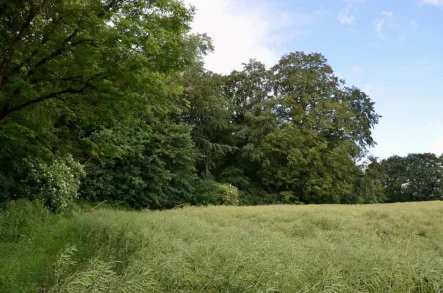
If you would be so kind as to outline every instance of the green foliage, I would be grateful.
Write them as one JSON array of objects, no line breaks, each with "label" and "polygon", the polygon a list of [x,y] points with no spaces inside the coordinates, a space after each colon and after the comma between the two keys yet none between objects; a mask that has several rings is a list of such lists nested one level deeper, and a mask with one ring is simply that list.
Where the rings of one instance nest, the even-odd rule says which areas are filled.
[{"label": "green foliage", "polygon": [[198,172],[205,176],[209,176],[212,170],[216,169],[224,156],[235,151],[235,147],[224,142],[222,140],[229,132],[231,128],[230,121],[230,102],[221,95],[224,80],[222,76],[206,71],[200,66],[196,66],[185,72],[183,77],[184,89],[183,98],[186,102],[180,115],[180,119],[192,127],[191,134],[194,141],[199,151]]},{"label": "green foliage", "polygon": [[[232,154],[225,155],[223,162],[219,164],[221,170],[214,172],[219,180],[234,183],[243,193],[247,203],[252,204],[261,202],[270,203],[282,202],[327,203],[337,203],[348,200],[355,203],[359,200],[352,198],[353,190],[358,182],[359,169],[356,163],[374,143],[371,136],[371,129],[378,122],[379,116],[374,112],[373,104],[367,95],[355,88],[349,88],[337,78],[323,56],[319,54],[306,54],[297,52],[283,56],[277,65],[269,69],[259,62],[251,60],[241,72],[234,72],[227,77],[223,93],[232,104],[232,118],[231,135],[218,140],[234,146],[238,149]],[[298,196],[279,196],[279,192],[290,192]],[[252,190],[263,199],[253,199]],[[238,177],[228,175],[237,169]]]},{"label": "green foliage", "polygon": [[239,203],[239,192],[237,188],[236,187],[229,184],[217,184],[217,188],[221,194],[221,203],[225,205],[238,205]]},{"label": "green foliage", "polygon": [[385,176],[383,168],[376,158],[370,156],[369,160],[362,165],[362,174],[358,178],[354,186],[354,191],[353,195],[358,198],[354,200],[354,202],[363,203],[381,203],[386,201],[386,192],[383,180]]},{"label": "green foliage", "polygon": [[29,235],[36,228],[36,224],[45,225],[50,219],[49,211],[38,201],[31,202],[26,200],[20,199],[21,200],[6,202],[0,210],[0,242],[15,242]]},{"label": "green foliage", "polygon": [[68,155],[64,158],[57,158],[49,164],[38,160],[25,160],[28,167],[27,177],[20,182],[23,189],[20,191],[22,196],[30,199],[35,198],[45,203],[45,205],[54,210],[66,208],[70,202],[77,198],[81,180],[85,175],[83,168],[78,162],[74,161],[72,157]]},{"label": "green foliage", "polygon": [[20,198],[40,199],[53,210],[63,208],[76,197],[80,178],[82,197],[96,201],[108,200],[136,208],[171,208],[187,204],[202,204],[223,203],[226,190],[207,191],[212,182],[233,184],[238,190],[238,195],[226,201],[233,203],[238,199],[243,204],[278,203],[309,203],[372,202],[376,200],[361,200],[364,188],[368,189],[371,184],[358,180],[361,173],[356,163],[374,143],[371,131],[379,118],[374,109],[374,104],[366,94],[338,79],[322,54],[297,52],[284,55],[272,69],[255,60],[245,64],[243,69],[224,76],[204,70],[203,56],[215,50],[207,34],[189,34],[194,11],[177,0],[148,1],[128,0],[109,0],[72,1],[40,0],[4,3],[0,16],[0,161],[0,187],[1,201]]},{"label": "green foliage", "polygon": [[443,199],[443,161],[434,154],[427,153],[423,154],[410,154],[405,157],[394,156],[380,162],[383,173],[383,183],[385,187],[387,199],[388,202],[418,201],[437,200]]},{"label": "green foliage", "polygon": [[78,191],[81,180],[85,175],[82,165],[77,162],[69,155],[59,156],[54,154],[53,157],[46,161],[38,157],[19,159],[9,162],[13,163],[10,169],[3,169],[3,176],[0,176],[4,185],[1,185],[0,190],[3,195],[3,200],[23,198],[34,200],[38,200],[46,204],[47,207],[54,211],[66,208],[68,204],[78,197]]},{"label": "green foliage", "polygon": [[244,174],[244,170],[233,166],[230,166],[224,169],[223,169],[220,175],[220,178],[221,182],[225,182],[239,187],[243,189],[245,189],[249,187],[250,183],[250,179]]},{"label": "green foliage", "polygon": [[280,198],[281,196],[281,200],[283,203],[298,204],[302,204],[304,203],[300,201],[297,195],[290,191],[283,191],[279,193]]},{"label": "green foliage", "polygon": [[[1,158],[0,179],[3,199],[29,196],[16,191],[17,185],[27,174],[29,162],[48,176],[57,168],[63,175],[64,167],[59,164],[58,155],[72,154],[75,160],[97,164],[108,163],[129,151],[126,145],[128,137],[113,138],[106,134],[117,132],[122,128],[136,127],[140,116],[147,112],[166,113],[176,110],[177,97],[182,91],[177,81],[180,71],[209,49],[209,40],[203,36],[194,39],[195,47],[190,46],[191,37],[187,35],[193,11],[186,9],[180,1],[172,0],[150,2],[142,1],[99,1],[49,1],[11,1],[3,3],[0,18],[0,130]],[[66,202],[49,193],[47,184],[42,192],[50,198],[51,204],[64,206]],[[42,178],[32,174],[30,180],[38,181]],[[33,159],[21,163],[22,157]],[[73,186],[69,181],[66,186]]]},{"label": "green foliage", "polygon": [[89,165],[87,169],[88,175],[83,182],[82,189],[82,196],[94,200],[111,200],[125,203],[135,208],[171,208],[184,203],[190,202],[194,188],[194,184],[197,180],[194,167],[197,153],[186,125],[170,123],[166,120],[161,121],[151,120],[146,125],[140,124],[139,128],[130,132],[132,139],[129,152],[112,163],[104,165]]},{"label": "green foliage", "polygon": [[[146,1],[130,0],[109,0],[72,1],[40,0],[4,3],[0,17],[0,161],[0,201],[21,198],[40,199],[53,210],[63,208],[76,197],[80,178],[82,198],[98,201],[108,200],[138,209],[147,208],[163,209],[190,204],[225,203],[224,194],[231,192],[215,183],[233,185],[239,192],[226,202],[248,204],[279,203],[357,203],[381,201],[383,197],[379,191],[380,180],[366,176],[357,164],[374,144],[371,131],[379,118],[369,97],[357,88],[348,86],[334,75],[334,71],[321,54],[297,52],[286,54],[271,69],[256,60],[250,60],[242,69],[225,76],[204,70],[203,56],[215,50],[207,34],[190,34],[190,25],[194,11],[179,0]],[[208,190],[212,184],[216,189],[212,192]]]},{"label": "green foliage", "polygon": [[201,179],[196,181],[195,186],[194,193],[192,199],[190,203],[194,205],[201,205],[205,206],[210,205],[217,205],[221,204],[221,193],[218,187],[219,183],[213,180],[209,179]]}]

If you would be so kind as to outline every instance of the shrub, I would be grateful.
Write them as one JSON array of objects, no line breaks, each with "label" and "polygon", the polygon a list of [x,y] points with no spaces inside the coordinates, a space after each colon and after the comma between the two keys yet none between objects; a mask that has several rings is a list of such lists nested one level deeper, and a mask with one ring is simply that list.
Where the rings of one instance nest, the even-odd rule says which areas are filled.
[{"label": "shrub", "polygon": [[207,179],[201,179],[196,182],[196,186],[193,197],[190,203],[196,205],[239,205],[239,190],[234,186],[230,184],[220,183],[213,180]]},{"label": "shrub", "polygon": [[54,211],[62,208],[66,208],[70,202],[77,198],[81,180],[85,175],[82,165],[74,160],[69,154],[63,158],[58,158],[49,163],[36,159],[28,159],[24,161],[27,163],[28,170],[26,178],[21,183],[23,187],[23,195],[28,198],[41,200],[47,207]]},{"label": "shrub", "polygon": [[195,185],[194,195],[190,202],[191,204],[196,205],[215,205],[220,204],[221,195],[218,189],[218,184],[216,181],[212,180],[198,179]]},{"label": "shrub", "polygon": [[133,140],[128,142],[131,146],[131,150],[113,162],[102,164],[86,164],[87,174],[81,185],[81,196],[89,200],[100,201],[106,200],[120,202],[137,209],[149,208],[154,209],[163,209],[172,208],[189,202],[194,190],[194,184],[197,177],[195,167],[195,161],[197,157],[197,152],[191,138],[188,127],[184,125],[171,123],[167,121],[151,121],[149,126],[141,124],[139,129],[129,132],[128,136],[132,136]]},{"label": "shrub", "polygon": [[234,186],[230,184],[223,184],[219,183],[218,185],[217,183],[217,188],[220,193],[220,199],[222,204],[227,205],[239,205],[239,193],[238,189]]}]

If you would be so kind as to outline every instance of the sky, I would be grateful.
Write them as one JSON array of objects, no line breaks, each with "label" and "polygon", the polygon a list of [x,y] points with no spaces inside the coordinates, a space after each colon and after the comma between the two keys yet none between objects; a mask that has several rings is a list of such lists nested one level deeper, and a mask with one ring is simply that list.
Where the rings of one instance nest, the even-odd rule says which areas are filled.
[{"label": "sky", "polygon": [[372,133],[377,145],[369,151],[381,159],[394,155],[404,156],[410,153],[432,152],[438,155],[443,154],[443,0],[236,0],[183,0],[188,5],[192,5],[197,9],[192,26],[195,33],[206,33],[214,40],[215,52],[205,58],[206,68],[212,71],[225,74],[240,68],[253,57],[269,66],[275,65],[283,54],[298,51],[323,53],[334,70],[335,74],[346,81],[348,86],[354,85],[367,93],[375,103],[375,109],[382,117]]}]

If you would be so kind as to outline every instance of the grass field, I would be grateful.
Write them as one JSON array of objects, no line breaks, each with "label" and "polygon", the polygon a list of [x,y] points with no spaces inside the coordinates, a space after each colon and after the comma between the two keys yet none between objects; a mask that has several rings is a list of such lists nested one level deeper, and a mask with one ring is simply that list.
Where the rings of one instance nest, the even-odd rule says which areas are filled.
[{"label": "grass field", "polygon": [[[45,216],[40,225],[29,223],[20,224],[25,234],[16,241],[0,241],[0,292],[251,292],[443,292],[443,202],[438,202],[351,206],[327,205],[309,206],[215,207],[182,209],[158,212],[129,212],[104,209],[92,212],[81,212],[68,218]],[[5,227],[9,220],[4,214],[0,219]]]}]

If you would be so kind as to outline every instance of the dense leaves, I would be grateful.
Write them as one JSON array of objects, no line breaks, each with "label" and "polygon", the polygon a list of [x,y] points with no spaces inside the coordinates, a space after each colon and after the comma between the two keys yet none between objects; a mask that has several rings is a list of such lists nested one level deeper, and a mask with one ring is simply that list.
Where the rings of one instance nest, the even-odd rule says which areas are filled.
[{"label": "dense leaves", "polygon": [[85,1],[51,0],[0,1],[0,198],[1,202],[21,198],[38,199],[54,210],[62,208],[79,196],[92,200],[116,201],[135,208],[171,208],[187,204],[338,203],[373,203],[378,202],[441,199],[441,159],[429,154],[410,155],[405,158],[393,157],[381,162],[366,156],[373,145],[372,129],[380,117],[375,111],[373,102],[365,93],[339,79],[322,54],[297,52],[286,54],[270,69],[255,59],[245,64],[242,70],[223,76],[204,69],[203,56],[214,49],[208,36],[189,34],[193,11],[177,0],[140,1],[136,0],[91,0]]},{"label": "dense leaves", "polygon": [[424,154],[410,154],[405,157],[393,156],[381,162],[383,180],[388,202],[409,201],[418,201],[439,200],[443,199],[443,160],[434,154],[426,153]]},{"label": "dense leaves", "polygon": [[[250,194],[257,193],[257,187],[270,195],[250,202],[277,202],[338,203],[353,193],[353,187],[358,178],[356,174],[360,171],[356,164],[357,159],[364,156],[367,149],[374,144],[371,134],[371,129],[378,121],[379,117],[374,111],[373,104],[367,95],[355,88],[349,88],[333,74],[332,70],[322,55],[297,52],[283,56],[279,63],[270,69],[254,60],[245,65],[243,72],[234,72],[228,76],[223,93],[232,104],[232,135],[224,138],[226,143],[230,143],[239,149],[234,154],[226,156],[223,168],[219,173],[220,179],[236,184],[243,191]],[[231,174],[233,166],[238,174],[237,178],[224,176],[229,169]]]},{"label": "dense leaves", "polygon": [[83,182],[82,195],[87,198],[98,200],[113,200],[122,202],[137,208],[149,207],[154,208],[170,208],[191,201],[197,177],[195,173],[195,164],[197,153],[186,125],[175,124],[165,121],[158,121],[152,120],[138,128],[119,135],[132,137],[132,141],[128,152],[120,158],[111,163],[103,165],[87,164],[88,177]]},{"label": "dense leaves", "polygon": [[[116,0],[102,1],[98,0],[76,1],[39,0],[35,1],[2,1],[0,20],[0,137],[1,151],[0,192],[6,199],[24,196],[14,191],[14,187],[31,175],[25,173],[31,169],[22,159],[36,157],[51,166],[61,157],[72,154],[75,159],[86,165],[109,164],[133,151],[129,131],[123,135],[120,130],[135,127],[143,116],[150,112],[168,113],[176,109],[175,105],[181,90],[177,80],[179,73],[198,56],[205,39],[187,34],[192,16],[192,11],[185,8],[180,1],[171,0],[157,1]],[[200,41],[197,45],[191,47],[192,40]]]}]

